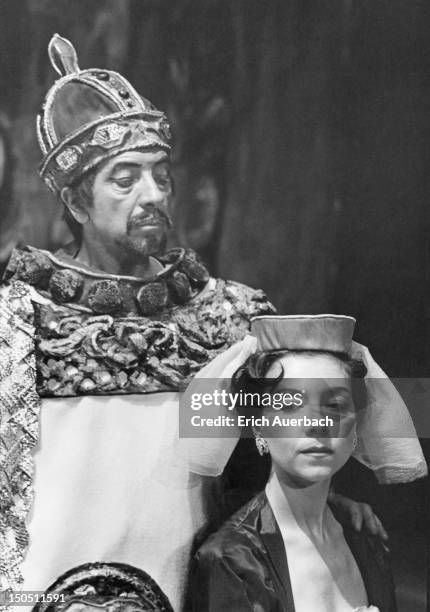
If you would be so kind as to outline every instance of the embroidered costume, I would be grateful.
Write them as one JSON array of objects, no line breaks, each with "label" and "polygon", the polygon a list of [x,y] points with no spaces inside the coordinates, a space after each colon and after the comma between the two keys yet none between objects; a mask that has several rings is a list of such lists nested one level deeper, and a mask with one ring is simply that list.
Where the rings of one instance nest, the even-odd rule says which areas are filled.
[{"label": "embroidered costume", "polygon": [[[215,358],[229,356],[230,347],[245,337],[252,316],[275,312],[264,293],[234,282],[213,279],[190,249],[173,249],[157,256],[160,272],[149,279],[109,274],[76,262],[74,247],[55,254],[29,247],[13,252],[0,294],[0,589],[54,590],[84,576],[75,596],[97,602],[99,597],[113,595],[107,575],[124,587],[134,583],[134,598],[142,591],[134,580],[136,571],[143,571],[156,587],[174,610],[181,610],[189,556],[195,533],[207,522],[207,477],[221,474],[237,439],[208,441],[196,439],[184,445],[178,444],[179,392]],[[57,196],[103,162],[127,151],[170,150],[167,118],[116,72],[97,69],[80,70],[75,50],[69,42],[55,34],[48,48],[51,61],[60,76],[48,93],[37,121],[38,139],[44,156],[40,176]],[[139,602],[148,606],[152,596]],[[411,472],[404,472],[404,480],[411,479]],[[115,571],[121,567],[121,580]]]},{"label": "embroidered costume", "polygon": [[[82,590],[101,598],[106,576],[119,564],[132,583],[134,571],[144,571],[170,603],[174,610],[181,610],[186,571],[194,535],[207,519],[205,478],[191,474],[188,467],[177,455],[179,392],[206,363],[246,335],[252,315],[274,311],[264,294],[238,283],[212,278],[192,250],[176,248],[158,255],[159,273],[148,279],[108,274],[76,262],[73,246],[54,254],[30,247],[13,251],[0,292],[0,511],[0,566],[1,590],[21,588],[28,591],[44,591],[51,585],[65,584],[58,576],[91,576],[99,586]],[[167,118],[145,99],[118,73],[98,69],[80,70],[73,45],[56,34],[49,45],[50,60],[61,76],[49,91],[37,121],[38,137],[44,156],[40,174],[55,195],[102,162],[128,150],[170,150]]]}]

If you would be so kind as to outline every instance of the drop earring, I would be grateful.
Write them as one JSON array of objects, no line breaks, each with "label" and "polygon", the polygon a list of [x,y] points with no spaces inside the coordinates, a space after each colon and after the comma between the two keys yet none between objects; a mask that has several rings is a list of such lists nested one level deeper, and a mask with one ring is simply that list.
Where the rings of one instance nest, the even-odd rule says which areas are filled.
[{"label": "drop earring", "polygon": [[269,450],[268,445],[266,441],[262,436],[258,434],[255,439],[256,444],[259,454],[262,456],[269,453]]},{"label": "drop earring", "polygon": [[356,448],[358,443],[358,439],[357,434],[358,433],[354,432],[353,443],[352,451],[354,452]]}]

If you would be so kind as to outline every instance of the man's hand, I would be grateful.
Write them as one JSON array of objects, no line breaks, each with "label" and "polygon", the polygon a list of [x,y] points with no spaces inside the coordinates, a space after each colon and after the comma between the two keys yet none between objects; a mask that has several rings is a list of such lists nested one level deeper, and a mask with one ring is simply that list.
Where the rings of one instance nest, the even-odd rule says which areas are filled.
[{"label": "man's hand", "polygon": [[352,500],[330,490],[328,501],[332,504],[342,510],[351,517],[351,523],[356,531],[361,531],[364,525],[365,530],[371,534],[380,537],[384,542],[388,542],[389,537],[380,520],[373,511],[370,505]]}]

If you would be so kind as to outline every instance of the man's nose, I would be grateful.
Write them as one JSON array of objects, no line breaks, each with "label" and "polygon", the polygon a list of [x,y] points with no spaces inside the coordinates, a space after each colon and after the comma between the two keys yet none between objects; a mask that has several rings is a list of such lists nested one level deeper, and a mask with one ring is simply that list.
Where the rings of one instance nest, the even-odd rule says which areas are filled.
[{"label": "man's nose", "polygon": [[149,206],[160,207],[166,200],[166,194],[161,190],[151,174],[145,174],[141,178],[139,185],[139,192],[138,203],[143,209]]}]

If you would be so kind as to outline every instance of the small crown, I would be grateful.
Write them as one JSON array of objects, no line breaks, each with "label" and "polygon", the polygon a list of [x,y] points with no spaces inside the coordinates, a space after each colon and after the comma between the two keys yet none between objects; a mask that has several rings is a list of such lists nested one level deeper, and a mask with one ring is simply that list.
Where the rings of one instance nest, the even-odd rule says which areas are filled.
[{"label": "small crown", "polygon": [[356,321],[353,317],[340,315],[292,315],[288,316],[268,315],[254,317],[251,321],[251,334],[257,338],[258,350],[264,351],[283,350],[315,350],[347,353],[351,352],[353,333]]},{"label": "small crown", "polygon": [[[111,156],[115,148],[127,147],[135,149],[155,146],[170,149],[168,142],[170,137],[168,123],[163,113],[155,109],[149,101],[139,95],[127,80],[117,72],[92,68],[80,69],[75,48],[69,40],[55,34],[49,43],[48,54],[53,68],[60,76],[48,92],[43,107],[37,118],[37,130],[40,147],[45,157],[41,167],[41,175],[51,189],[55,186],[56,191],[93,165],[101,161],[100,148]],[[141,124],[140,137],[137,128],[137,123]],[[133,138],[128,136],[133,130]]]}]

